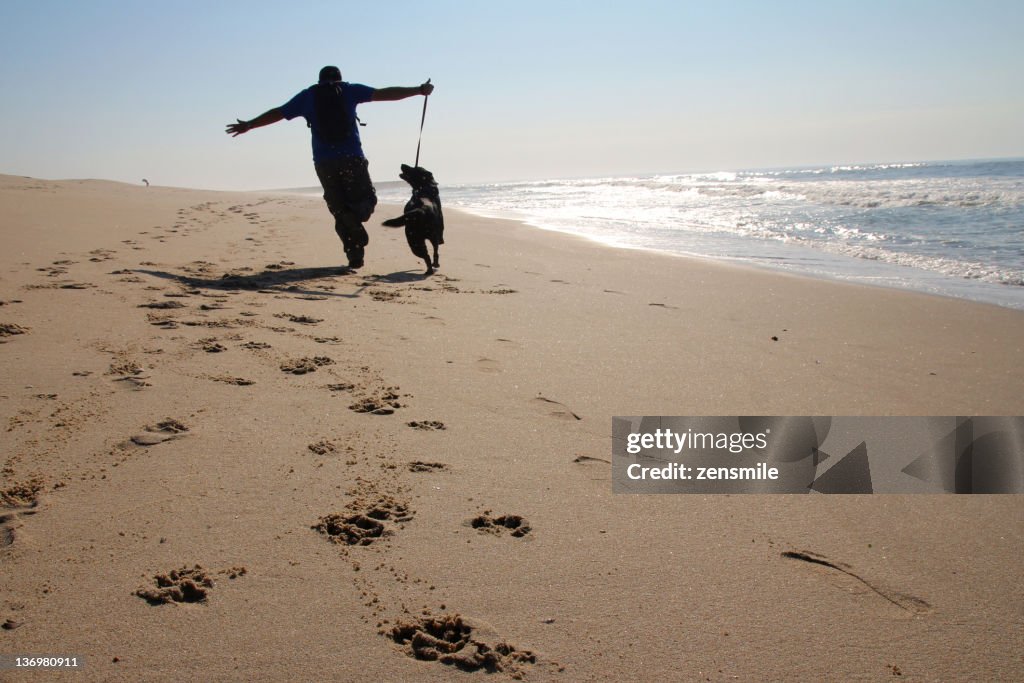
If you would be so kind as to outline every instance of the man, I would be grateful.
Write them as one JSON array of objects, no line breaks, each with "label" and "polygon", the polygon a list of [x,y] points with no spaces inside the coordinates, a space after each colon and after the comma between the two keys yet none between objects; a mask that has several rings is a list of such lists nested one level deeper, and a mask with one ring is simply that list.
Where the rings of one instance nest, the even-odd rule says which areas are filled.
[{"label": "man", "polygon": [[335,228],[343,244],[350,269],[363,266],[364,249],[368,242],[368,236],[362,224],[370,218],[377,203],[376,193],[368,172],[368,164],[361,147],[355,106],[370,101],[395,101],[418,95],[429,96],[435,87],[428,81],[417,87],[392,87],[376,89],[364,85],[344,82],[337,66],[325,66],[320,71],[318,83],[300,92],[282,106],[270,110],[251,120],[227,125],[226,132],[236,137],[252,129],[302,116],[311,129],[314,166],[324,191],[324,199],[335,220]]}]

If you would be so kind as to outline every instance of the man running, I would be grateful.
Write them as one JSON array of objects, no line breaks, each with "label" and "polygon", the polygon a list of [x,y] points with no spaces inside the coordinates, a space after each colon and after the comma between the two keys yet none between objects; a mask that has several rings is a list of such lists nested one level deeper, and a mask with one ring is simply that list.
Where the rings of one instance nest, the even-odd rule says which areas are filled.
[{"label": "man running", "polygon": [[241,121],[227,125],[226,132],[235,137],[256,128],[302,116],[311,130],[314,166],[324,191],[324,199],[335,220],[335,229],[343,244],[350,269],[363,266],[364,249],[368,242],[368,236],[363,224],[373,213],[377,199],[361,144],[356,106],[360,104],[373,101],[395,101],[418,95],[429,96],[435,87],[428,82],[415,87],[374,88],[359,84],[343,82],[339,67],[326,65],[320,70],[318,83],[298,93],[283,106],[272,109],[249,121]]}]

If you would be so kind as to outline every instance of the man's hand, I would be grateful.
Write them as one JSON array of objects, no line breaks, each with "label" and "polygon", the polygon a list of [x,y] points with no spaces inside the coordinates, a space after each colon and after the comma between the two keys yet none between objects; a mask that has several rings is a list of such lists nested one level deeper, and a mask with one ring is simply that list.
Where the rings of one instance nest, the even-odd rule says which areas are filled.
[{"label": "man's hand", "polygon": [[237,123],[228,124],[226,128],[226,133],[236,137],[246,132],[252,128],[249,122],[244,121],[237,119]]},{"label": "man's hand", "polygon": [[272,124],[282,120],[284,116],[279,108],[274,108],[249,121],[244,121],[237,119],[237,123],[227,125],[226,129],[226,133],[236,137],[253,129]]},{"label": "man's hand", "polygon": [[391,87],[375,89],[372,98],[373,101],[395,101],[417,96],[428,96],[434,91],[434,85],[428,81],[418,86],[406,87]]}]

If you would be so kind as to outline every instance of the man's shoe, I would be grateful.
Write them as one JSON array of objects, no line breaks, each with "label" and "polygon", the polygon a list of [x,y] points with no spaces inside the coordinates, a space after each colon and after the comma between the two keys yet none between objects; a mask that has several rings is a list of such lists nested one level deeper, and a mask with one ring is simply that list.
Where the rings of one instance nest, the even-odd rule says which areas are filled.
[{"label": "man's shoe", "polygon": [[349,268],[354,269],[361,268],[364,264],[364,249],[361,247],[356,247],[347,252],[349,263]]}]

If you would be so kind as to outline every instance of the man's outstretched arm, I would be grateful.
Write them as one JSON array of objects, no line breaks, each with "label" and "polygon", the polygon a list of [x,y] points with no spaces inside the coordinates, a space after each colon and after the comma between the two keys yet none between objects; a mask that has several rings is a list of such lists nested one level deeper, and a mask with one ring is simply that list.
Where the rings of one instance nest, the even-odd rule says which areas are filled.
[{"label": "man's outstretched arm", "polygon": [[418,86],[410,87],[391,87],[375,89],[372,97],[372,101],[395,101],[419,95],[427,96],[432,93],[434,86],[428,81]]},{"label": "man's outstretched arm", "polygon": [[235,137],[252,129],[275,123],[283,119],[284,115],[279,108],[274,108],[249,121],[236,120],[238,123],[228,124],[225,132]]}]

